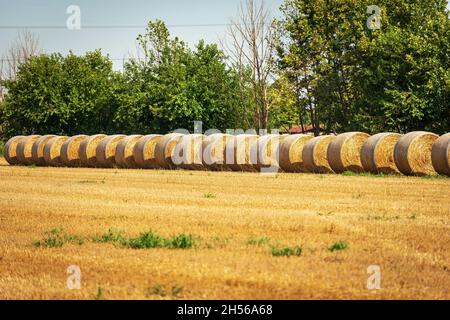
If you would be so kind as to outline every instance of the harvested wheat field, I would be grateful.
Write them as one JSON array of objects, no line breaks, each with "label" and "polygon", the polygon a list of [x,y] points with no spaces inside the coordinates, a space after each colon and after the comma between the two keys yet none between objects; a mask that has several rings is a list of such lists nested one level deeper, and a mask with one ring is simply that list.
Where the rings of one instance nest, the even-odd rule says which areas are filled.
[{"label": "harvested wheat field", "polygon": [[[207,299],[287,299],[334,298],[365,299],[416,298],[450,299],[450,179],[394,176],[287,174],[263,175],[259,173],[68,168],[10,166],[0,157],[0,299]],[[77,264],[81,271],[81,289],[68,290],[67,285],[67,267]],[[367,286],[369,265],[379,265],[381,269],[381,290],[369,290]],[[138,238],[140,234],[152,230],[154,235]],[[142,244],[156,248],[139,248]]]}]

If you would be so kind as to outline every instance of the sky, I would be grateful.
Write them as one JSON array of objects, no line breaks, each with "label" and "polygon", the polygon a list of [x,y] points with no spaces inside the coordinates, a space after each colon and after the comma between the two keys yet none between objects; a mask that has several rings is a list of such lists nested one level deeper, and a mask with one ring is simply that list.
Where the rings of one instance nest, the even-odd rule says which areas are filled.
[{"label": "sky", "polygon": [[[226,39],[227,25],[232,17],[236,15],[239,6],[240,0],[102,0],[0,0],[0,57],[12,45],[20,29],[15,27],[26,27],[38,36],[40,49],[45,53],[60,52],[66,55],[71,49],[75,54],[80,54],[100,48],[104,54],[108,54],[113,61],[115,69],[121,69],[124,58],[129,57],[135,50],[135,42],[136,36],[144,31],[144,27],[149,20],[160,19],[167,24],[172,35],[180,37],[192,47],[202,38],[208,43],[213,42],[218,43],[220,39]],[[65,12],[70,5],[78,5],[81,10],[81,30],[67,30],[66,22],[70,15]],[[264,0],[273,17],[280,16],[279,8],[284,0]],[[87,28],[90,26],[109,26],[109,28]],[[48,25],[53,28],[41,28]],[[122,26],[137,26],[126,28]]]}]

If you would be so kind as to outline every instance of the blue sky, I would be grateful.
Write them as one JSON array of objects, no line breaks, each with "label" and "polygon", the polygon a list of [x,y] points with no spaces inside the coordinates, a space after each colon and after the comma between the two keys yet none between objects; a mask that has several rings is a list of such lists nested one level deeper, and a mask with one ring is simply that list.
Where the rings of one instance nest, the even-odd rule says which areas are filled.
[{"label": "blue sky", "polygon": [[[60,26],[60,29],[30,29],[38,35],[40,47],[44,52],[59,52],[66,53],[71,50],[78,54],[82,54],[88,51],[100,48],[112,58],[116,69],[120,69],[122,64],[122,58],[127,56],[135,50],[135,39],[138,33],[142,32],[144,28],[90,29],[71,31],[65,28],[67,18],[66,9],[70,4],[78,5],[81,9],[81,18],[82,26],[100,26],[133,25],[144,26],[149,20],[160,19],[164,21],[169,25],[186,25],[223,24],[212,26],[169,27],[172,34],[178,36],[192,46],[202,38],[209,42],[216,42],[226,36],[226,25],[236,13],[240,0],[130,0],[126,1],[113,0],[0,0],[0,26]],[[12,44],[18,33],[17,29],[0,28],[0,56]],[[264,0],[273,17],[279,16],[279,8],[284,0]]]}]

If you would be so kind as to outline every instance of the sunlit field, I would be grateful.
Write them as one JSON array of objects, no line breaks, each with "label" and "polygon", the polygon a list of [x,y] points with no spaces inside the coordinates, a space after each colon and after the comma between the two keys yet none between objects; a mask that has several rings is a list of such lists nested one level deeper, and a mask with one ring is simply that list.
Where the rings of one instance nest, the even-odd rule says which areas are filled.
[{"label": "sunlit field", "polygon": [[[389,298],[450,299],[450,179],[393,176],[291,174],[264,175],[255,173],[182,171],[25,167],[9,167],[1,157],[0,167],[0,299],[310,299],[315,298],[384,299]],[[80,266],[82,288],[69,290],[67,286],[67,268],[72,265]],[[369,267],[374,265],[380,267],[381,289],[368,289]]]}]

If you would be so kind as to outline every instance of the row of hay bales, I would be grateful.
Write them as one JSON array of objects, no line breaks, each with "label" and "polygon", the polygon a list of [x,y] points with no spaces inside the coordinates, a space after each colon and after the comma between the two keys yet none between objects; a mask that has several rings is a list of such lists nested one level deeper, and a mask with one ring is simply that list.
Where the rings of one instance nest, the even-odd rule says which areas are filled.
[{"label": "row of hay bales", "polygon": [[418,131],[402,135],[395,133],[381,133],[371,136],[361,132],[350,132],[337,135],[327,135],[315,137],[303,134],[289,135],[267,135],[261,136],[249,134],[231,135],[218,133],[209,135],[172,133],[164,135],[109,135],[99,134],[90,136],[80,135],[71,137],[51,135],[15,136],[5,144],[5,159],[13,165],[88,167],[153,168],[173,169],[178,168],[196,170],[231,171],[261,171],[267,168],[278,169],[287,172],[341,173],[346,171],[380,173],[402,173],[406,175],[430,175],[437,174],[450,175],[450,133],[440,136],[427,132]]}]

